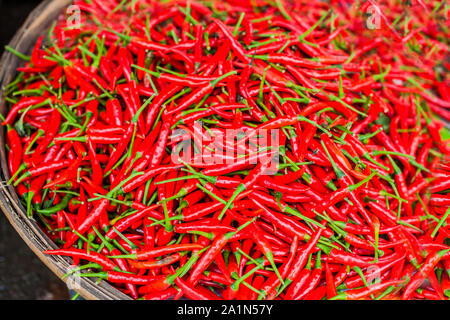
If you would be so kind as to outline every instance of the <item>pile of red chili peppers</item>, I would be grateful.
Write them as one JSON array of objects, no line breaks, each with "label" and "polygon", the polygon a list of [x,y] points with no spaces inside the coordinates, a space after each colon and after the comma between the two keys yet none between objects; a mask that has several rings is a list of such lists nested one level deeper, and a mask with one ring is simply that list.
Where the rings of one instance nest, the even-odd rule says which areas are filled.
[{"label": "pile of red chili peppers", "polygon": [[[5,88],[5,97],[11,107],[4,120],[11,180],[29,216],[37,221],[60,248],[45,253],[72,257],[75,268],[65,276],[98,277],[134,299],[387,299],[448,299],[450,295],[450,149],[443,122],[450,119],[449,37],[448,6],[444,1],[328,1],[248,0],[210,1],[93,0],[73,2],[81,12],[77,27],[64,13],[37,42],[29,56],[7,48],[25,60],[16,79]],[[188,140],[188,149],[208,153],[210,145],[192,143],[198,121],[210,137],[235,128],[246,141],[260,129],[279,130],[278,166],[275,173],[267,174],[267,160],[250,163],[251,153],[240,155],[223,164],[182,161],[173,161],[175,147]],[[185,134],[175,135],[173,129],[182,129]]]}]

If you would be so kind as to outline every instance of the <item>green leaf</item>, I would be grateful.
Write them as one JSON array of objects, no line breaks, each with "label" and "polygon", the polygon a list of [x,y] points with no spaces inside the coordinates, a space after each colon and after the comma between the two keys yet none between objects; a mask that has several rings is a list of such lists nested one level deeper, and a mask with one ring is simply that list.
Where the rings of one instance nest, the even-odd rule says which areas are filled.
[{"label": "green leaf", "polygon": [[379,115],[378,119],[374,122],[382,126],[385,132],[389,132],[389,128],[391,119],[383,113],[380,112]]},{"label": "green leaf", "polygon": [[446,127],[445,127],[441,129],[440,134],[443,141],[445,141],[450,140],[450,130]]}]

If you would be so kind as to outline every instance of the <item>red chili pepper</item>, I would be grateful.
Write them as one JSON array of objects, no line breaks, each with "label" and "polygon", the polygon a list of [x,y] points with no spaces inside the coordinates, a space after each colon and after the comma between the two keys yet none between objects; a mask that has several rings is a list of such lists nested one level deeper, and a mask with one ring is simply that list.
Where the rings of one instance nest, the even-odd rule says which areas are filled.
[{"label": "red chili pepper", "polygon": [[82,275],[83,276],[95,277],[109,281],[113,283],[124,284],[146,285],[148,283],[155,280],[158,277],[151,276],[147,276],[137,275],[132,273],[128,273],[117,271],[110,271],[106,272],[101,272]]},{"label": "red chili pepper", "polygon": [[46,188],[50,188],[64,183],[76,177],[79,166],[80,167],[82,160],[78,157],[64,172],[64,174],[62,174],[51,182],[43,186],[44,190]]},{"label": "red chili pepper", "polygon": [[219,253],[227,243],[230,239],[230,238],[248,225],[252,221],[249,221],[239,227],[236,231],[217,235],[214,239],[209,248],[200,258],[197,264],[194,266],[188,279],[189,284],[194,284],[198,283],[200,276],[206,268],[210,265],[213,260]]},{"label": "red chili pepper", "polygon": [[334,279],[333,275],[330,268],[329,267],[328,263],[325,263],[326,284],[327,294],[327,299],[330,299],[336,296],[337,295],[337,291],[335,286]]},{"label": "red chili pepper", "polygon": [[[95,205],[92,210],[86,218],[86,219],[81,222],[77,227],[76,231],[80,234],[84,234],[100,219],[101,215],[105,213],[106,208],[109,203],[108,199],[100,199]],[[64,245],[65,249],[69,248],[78,238],[78,235],[75,233],[73,233],[70,238],[68,238]]]},{"label": "red chili pepper", "polygon": [[402,295],[402,299],[405,300],[409,299],[415,291],[421,284],[428,275],[433,269],[438,262],[442,259],[444,255],[450,251],[450,249],[446,249],[448,250],[443,250],[433,253],[428,256],[419,270],[411,279],[407,285]]},{"label": "red chili pepper", "polygon": [[[272,154],[271,156],[263,158],[249,173],[245,178],[238,186],[233,194],[225,205],[221,212],[222,216],[239,194],[252,187],[262,175],[267,174],[272,164],[273,156]],[[219,218],[220,220],[220,215]]]},{"label": "red chili pepper", "polygon": [[370,264],[367,260],[363,259],[355,254],[349,252],[345,252],[334,248],[330,250],[328,254],[331,259],[331,261],[338,263],[344,264],[345,265],[361,267],[368,267]]},{"label": "red chili pepper", "polygon": [[214,18],[213,21],[218,27],[222,32],[226,38],[230,41],[231,47],[231,48],[236,55],[241,61],[245,63],[249,63],[251,59],[246,56],[246,52],[242,45],[237,41],[224,23],[218,19]]},{"label": "red chili pepper", "polygon": [[349,290],[334,297],[337,299],[356,300],[362,299],[372,294],[383,291],[384,290],[391,286],[396,286],[402,283],[402,281],[394,280],[390,280],[392,281],[387,281],[382,283],[374,284],[366,288],[351,290]]},{"label": "red chili pepper", "polygon": [[236,71],[232,71],[227,73],[212,81],[210,81],[204,86],[196,89],[189,95],[184,98],[183,99],[178,106],[167,111],[166,117],[176,114],[182,111],[191,105],[197,103],[205,96],[210,94],[220,81],[231,75],[236,73]]},{"label": "red chili pepper", "polygon": [[[7,116],[3,122],[2,124],[4,125],[9,124],[13,121],[18,114],[20,110],[24,109],[30,106],[42,103],[48,99],[47,97],[25,97],[21,99],[10,109],[10,110]],[[52,99],[49,100],[52,101]]]},{"label": "red chili pepper", "polygon": [[159,260],[149,260],[136,262],[132,260],[129,261],[130,265],[135,268],[139,269],[143,269],[158,268],[173,264],[181,259],[181,254],[179,253],[175,253],[167,257],[165,257]]},{"label": "red chili pepper", "polygon": [[183,251],[189,251],[193,250],[202,249],[202,246],[198,244],[193,244],[189,243],[187,244],[171,245],[163,247],[156,247],[142,250],[132,254],[128,255],[116,256],[116,258],[125,258],[139,260],[146,260],[155,257],[157,257],[176,252]]},{"label": "red chili pepper", "polygon": [[[324,230],[325,229],[319,228],[314,235],[308,242],[302,251],[296,257],[294,261],[291,269],[287,276],[287,281],[294,282],[298,277],[304,266],[306,265],[308,258],[312,253]],[[293,293],[288,291],[288,295],[292,297]]]},{"label": "red chili pepper", "polygon": [[179,278],[175,278],[175,282],[180,288],[183,294],[184,295],[188,298],[195,300],[222,300],[221,298],[212,292],[203,287],[200,286],[194,287],[188,283],[184,281]]},{"label": "red chili pepper", "polygon": [[109,241],[114,239],[118,234],[117,232],[122,232],[134,223],[141,220],[146,216],[155,217],[162,217],[158,214],[153,211],[161,205],[157,204],[148,207],[140,211],[133,215],[121,219],[114,224],[112,229],[111,229],[105,234],[105,238]]},{"label": "red chili pepper", "polygon": [[81,259],[89,260],[89,261],[97,263],[102,266],[106,270],[114,270],[119,268],[113,261],[106,257],[94,251],[90,251],[88,254],[85,250],[73,248],[68,249],[60,249],[50,250],[44,251],[45,254],[54,255],[64,255],[74,257]]}]

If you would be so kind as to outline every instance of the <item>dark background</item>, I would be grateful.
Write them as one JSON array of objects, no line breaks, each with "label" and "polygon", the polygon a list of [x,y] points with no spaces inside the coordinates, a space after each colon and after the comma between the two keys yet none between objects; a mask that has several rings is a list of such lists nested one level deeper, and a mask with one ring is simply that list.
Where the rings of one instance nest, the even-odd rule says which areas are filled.
[{"label": "dark background", "polygon": [[[65,284],[52,273],[39,259],[25,243],[10,224],[2,211],[0,214],[0,300],[56,300],[69,299],[69,295]],[[10,40],[21,26],[30,12],[40,3],[40,0],[0,0],[0,55],[4,50],[4,46],[8,44]]]}]

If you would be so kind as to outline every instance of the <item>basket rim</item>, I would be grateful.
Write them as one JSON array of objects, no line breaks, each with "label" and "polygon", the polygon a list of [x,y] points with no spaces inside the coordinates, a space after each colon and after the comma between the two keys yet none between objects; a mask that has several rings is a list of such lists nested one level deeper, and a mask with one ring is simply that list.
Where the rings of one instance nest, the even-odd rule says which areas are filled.
[{"label": "basket rim", "polygon": [[[58,249],[56,245],[41,229],[36,220],[27,218],[25,209],[20,202],[15,188],[11,185],[7,185],[10,175],[7,160],[5,145],[5,127],[0,125],[0,172],[2,183],[0,183],[0,208],[9,222],[25,243],[56,276],[68,286],[70,277],[61,278],[71,267],[71,258],[44,254],[44,250]],[[49,24],[62,13],[64,8],[72,4],[72,0],[44,0],[34,8],[7,45],[21,52],[30,52],[38,37],[43,34],[43,30],[47,30]],[[96,284],[95,278],[77,277],[77,285],[70,287],[86,300],[129,300],[132,299],[105,281]],[[22,61],[9,51],[5,50],[0,59],[0,111],[4,116],[6,112],[6,102],[4,96],[4,88],[17,74],[16,68]]]}]

